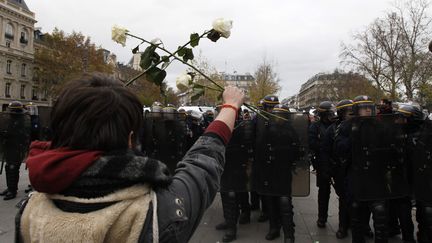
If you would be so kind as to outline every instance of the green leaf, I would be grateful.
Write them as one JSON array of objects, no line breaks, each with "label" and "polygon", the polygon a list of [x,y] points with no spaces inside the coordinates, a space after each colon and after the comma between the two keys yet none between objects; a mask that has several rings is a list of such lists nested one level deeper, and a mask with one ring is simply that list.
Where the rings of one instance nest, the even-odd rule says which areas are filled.
[{"label": "green leaf", "polygon": [[183,56],[183,60],[186,62],[190,60],[193,60],[194,58],[193,50],[190,48],[185,48],[185,55]]},{"label": "green leaf", "polygon": [[204,93],[204,88],[195,88],[194,87],[193,92],[191,96],[191,101],[194,101],[200,98]]},{"label": "green leaf", "polygon": [[152,63],[152,59],[155,53],[156,46],[154,45],[149,45],[142,54],[141,56],[140,67],[144,70],[145,70],[150,67]]},{"label": "green leaf", "polygon": [[198,46],[200,38],[199,39],[199,35],[198,33],[194,33],[190,35],[190,45],[193,47]]},{"label": "green leaf", "polygon": [[147,71],[147,79],[151,82],[159,86],[161,86],[163,81],[165,78],[167,74],[166,71],[163,70],[157,67],[153,67]]},{"label": "green leaf", "polygon": [[136,46],[136,47],[132,49],[132,53],[135,54],[139,51],[139,46]]},{"label": "green leaf", "polygon": [[170,61],[169,56],[165,55],[166,56],[162,56],[161,59],[163,62],[169,62]]},{"label": "green leaf", "polygon": [[160,61],[160,55],[158,53],[154,52],[151,58],[152,63],[156,63]]},{"label": "green leaf", "polygon": [[185,46],[183,49],[180,45],[178,49],[177,55],[181,57],[185,55],[186,51],[185,48],[186,50]]}]

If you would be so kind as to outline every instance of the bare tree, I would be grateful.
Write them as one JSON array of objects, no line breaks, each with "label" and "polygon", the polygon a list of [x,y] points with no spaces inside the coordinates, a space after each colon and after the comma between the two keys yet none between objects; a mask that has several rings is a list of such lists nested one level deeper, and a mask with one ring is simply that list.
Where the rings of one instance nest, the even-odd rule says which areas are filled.
[{"label": "bare tree", "polygon": [[429,6],[428,2],[424,0],[409,0],[407,1],[395,4],[395,9],[387,14],[383,17],[376,20],[365,29],[353,35],[354,44],[346,44],[342,43],[342,48],[341,57],[344,63],[354,68],[372,80],[377,88],[385,92],[392,99],[399,99],[403,96],[408,99],[412,99],[417,91],[419,93],[419,87],[430,79],[430,74],[425,67],[431,64],[429,58],[425,56],[427,44],[426,38],[430,35],[432,19],[426,15],[427,10]]},{"label": "bare tree", "polygon": [[256,103],[266,95],[273,94],[280,90],[278,74],[275,71],[274,64],[270,63],[264,58],[261,64],[259,64],[254,74],[255,78],[255,82],[251,85],[249,90],[250,98],[251,102]]}]

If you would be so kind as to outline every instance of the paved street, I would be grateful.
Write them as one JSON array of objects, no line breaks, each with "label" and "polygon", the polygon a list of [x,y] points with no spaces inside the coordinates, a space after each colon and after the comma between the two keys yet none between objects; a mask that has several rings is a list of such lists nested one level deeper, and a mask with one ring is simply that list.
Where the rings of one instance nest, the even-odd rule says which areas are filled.
[{"label": "paved street", "polygon": [[[317,191],[314,183],[315,177],[311,176],[311,183],[312,187],[310,196],[305,198],[294,198],[295,221],[296,227],[296,243],[347,243],[351,242],[350,238],[338,241],[335,237],[335,232],[337,229],[337,208],[338,204],[333,192],[332,193],[329,214],[329,222],[326,229],[319,229],[316,225],[317,206],[316,205]],[[15,205],[19,200],[25,196],[24,190],[28,185],[27,171],[22,170],[18,196],[15,200],[7,201],[0,200],[0,242],[3,243],[13,242],[14,236],[14,220],[16,209]],[[206,212],[198,229],[190,242],[195,243],[220,242],[223,235],[223,231],[215,231],[214,226],[223,220],[220,200],[219,195],[213,204]],[[237,243],[254,242],[267,242],[264,237],[268,229],[268,223],[257,223],[258,212],[253,212],[251,221],[251,224],[240,226],[238,232]],[[0,190],[5,189],[5,176],[4,173],[0,176]],[[390,243],[398,243],[403,242],[397,237],[390,240]],[[281,239],[273,241],[274,242],[281,242]]]}]

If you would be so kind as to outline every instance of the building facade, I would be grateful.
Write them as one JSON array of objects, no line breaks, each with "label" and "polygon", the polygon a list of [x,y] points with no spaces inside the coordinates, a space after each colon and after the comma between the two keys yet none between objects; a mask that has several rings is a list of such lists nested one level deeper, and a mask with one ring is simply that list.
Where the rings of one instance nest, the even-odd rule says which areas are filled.
[{"label": "building facade", "polygon": [[42,101],[38,92],[37,85],[33,80],[34,66],[34,34],[35,14],[29,10],[24,0],[0,0],[0,101],[1,111],[5,110],[7,106],[11,101],[18,100],[26,104],[32,102],[37,105],[48,105],[48,101]]}]

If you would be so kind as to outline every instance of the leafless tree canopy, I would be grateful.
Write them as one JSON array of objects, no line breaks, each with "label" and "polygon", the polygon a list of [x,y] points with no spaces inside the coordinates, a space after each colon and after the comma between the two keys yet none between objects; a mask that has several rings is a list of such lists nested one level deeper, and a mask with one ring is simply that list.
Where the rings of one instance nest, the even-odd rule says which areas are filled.
[{"label": "leafless tree canopy", "polygon": [[430,86],[432,74],[432,59],[431,54],[426,51],[431,37],[432,29],[432,19],[427,14],[430,9],[429,2],[425,0],[407,0],[409,1],[396,2],[392,10],[385,14],[385,16],[377,19],[362,31],[355,33],[352,37],[355,42],[348,44],[342,42],[342,49],[341,56],[343,63],[365,75],[372,80],[377,88],[383,91],[392,99],[420,99],[424,94],[422,87],[429,85]]}]

